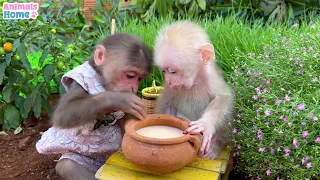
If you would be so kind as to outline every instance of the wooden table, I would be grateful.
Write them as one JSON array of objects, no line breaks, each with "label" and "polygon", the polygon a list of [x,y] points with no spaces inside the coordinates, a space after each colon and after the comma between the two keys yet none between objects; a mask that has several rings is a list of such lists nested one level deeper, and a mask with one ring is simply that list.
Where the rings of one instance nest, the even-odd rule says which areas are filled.
[{"label": "wooden table", "polygon": [[118,151],[110,157],[104,165],[98,170],[96,174],[96,178],[100,180],[159,180],[174,180],[172,179],[179,180],[189,179],[194,180],[227,180],[230,172],[232,168],[232,163],[233,157],[230,152],[232,148],[228,147],[222,151],[216,160],[210,160],[199,157],[185,167],[173,172],[164,174],[154,174],[147,171],[136,166],[129,161],[124,155],[121,150]]}]

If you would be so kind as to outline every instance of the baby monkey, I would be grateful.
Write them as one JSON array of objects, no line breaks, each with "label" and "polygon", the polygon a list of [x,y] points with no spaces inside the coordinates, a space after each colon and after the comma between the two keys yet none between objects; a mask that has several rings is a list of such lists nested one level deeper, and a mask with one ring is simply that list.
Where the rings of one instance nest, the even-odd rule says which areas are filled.
[{"label": "baby monkey", "polygon": [[136,94],[141,80],[150,73],[152,65],[152,55],[150,49],[137,37],[127,34],[120,33],[108,37],[97,45],[92,58],[68,72],[62,77],[61,81],[67,92],[60,100],[51,118],[53,126],[46,131],[36,145],[37,151],[43,154],[62,154],[56,166],[56,172],[65,179],[70,180],[86,180],[95,179],[95,173],[106,161],[110,156],[120,148],[122,139],[123,120],[128,114],[134,116],[139,119],[143,119],[146,115],[143,102]]},{"label": "baby monkey", "polygon": [[156,38],[155,45],[155,64],[163,71],[165,80],[164,90],[157,101],[156,113],[163,113],[178,116],[186,119],[190,121],[190,127],[184,131],[186,133],[202,135],[202,143],[199,154],[202,158],[215,159],[219,154],[222,148],[224,148],[228,140],[226,131],[231,127],[233,106],[233,93],[226,83],[220,69],[216,63],[214,47],[211,43],[207,34],[199,25],[188,21],[176,22],[161,29]]}]

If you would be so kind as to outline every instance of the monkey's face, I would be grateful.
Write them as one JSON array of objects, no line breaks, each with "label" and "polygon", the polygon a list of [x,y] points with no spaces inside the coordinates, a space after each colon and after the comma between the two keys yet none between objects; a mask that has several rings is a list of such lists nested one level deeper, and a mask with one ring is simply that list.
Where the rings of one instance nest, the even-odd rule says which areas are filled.
[{"label": "monkey's face", "polygon": [[166,86],[173,90],[191,89],[194,84],[195,80],[197,76],[197,72],[195,72],[195,68],[189,66],[188,68],[187,66],[181,67],[176,66],[176,65],[171,64],[167,67],[162,69],[163,74],[164,72],[165,82]]},{"label": "monkey's face", "polygon": [[104,79],[108,89],[112,91],[123,92],[129,92],[136,93],[138,89],[139,85],[141,81],[144,77],[144,72],[141,70],[137,68],[130,66],[122,66],[122,67],[114,69],[105,68],[103,72]]}]

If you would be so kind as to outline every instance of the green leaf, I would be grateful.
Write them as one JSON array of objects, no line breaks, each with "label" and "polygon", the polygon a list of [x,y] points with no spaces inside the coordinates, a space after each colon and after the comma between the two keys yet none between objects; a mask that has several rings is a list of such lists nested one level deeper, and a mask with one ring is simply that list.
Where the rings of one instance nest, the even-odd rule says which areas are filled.
[{"label": "green leaf", "polygon": [[102,20],[102,18],[95,15],[91,16],[98,22],[99,22],[103,24],[107,23],[105,22],[103,18]]},{"label": "green leaf", "polygon": [[38,83],[36,87],[32,90],[31,94],[29,94],[24,102],[24,109],[26,112],[24,113],[29,113],[31,109],[31,107],[34,103],[36,98],[36,93],[37,95],[38,90],[43,83]]},{"label": "green leaf", "polygon": [[22,63],[24,67],[30,71],[34,74],[34,70],[31,67],[29,60],[27,59],[26,52],[26,47],[24,43],[22,43],[18,42],[20,43],[20,47],[17,50],[18,54],[20,57]]},{"label": "green leaf", "polygon": [[10,65],[11,59],[13,58],[11,58],[12,56],[12,52],[8,53],[6,53],[6,61],[7,65]]},{"label": "green leaf", "polygon": [[45,49],[44,47],[44,51],[43,49],[42,54],[39,60],[40,66],[42,66],[42,64],[45,59],[48,55],[50,50],[47,46]]},{"label": "green leaf", "polygon": [[197,0],[198,3],[201,9],[204,10],[206,9],[206,1],[204,0]]},{"label": "green leaf", "polygon": [[60,83],[59,87],[59,91],[61,95],[65,94],[66,92],[64,86]]},{"label": "green leaf", "polygon": [[4,108],[1,108],[0,111],[0,125],[4,124]]},{"label": "green leaf", "polygon": [[15,135],[19,134],[22,130],[21,126],[19,126],[19,127],[15,129],[14,133]]},{"label": "green leaf", "polygon": [[35,100],[34,107],[34,113],[36,118],[39,118],[41,113],[41,105],[42,107],[41,99],[41,95],[38,93]]},{"label": "green leaf", "polygon": [[12,84],[11,86],[11,84],[7,84],[4,88],[2,92],[3,99],[8,103],[12,102],[11,101]]},{"label": "green leaf", "polygon": [[42,103],[44,107],[44,108],[47,112],[49,115],[51,112],[51,108],[50,104],[47,99],[46,100],[43,96],[42,98]]},{"label": "green leaf", "polygon": [[56,67],[54,64],[49,64],[48,66],[47,64],[44,70],[44,76],[46,81],[49,82],[50,82],[51,79],[53,74],[54,74],[54,71]]},{"label": "green leaf", "polygon": [[0,135],[9,135],[4,131],[0,131]]},{"label": "green leaf", "polygon": [[42,8],[46,8],[50,6],[50,4],[46,3],[42,4],[39,6]]},{"label": "green leaf", "polygon": [[180,5],[181,4],[185,4],[184,5],[188,4],[191,0],[179,0]]},{"label": "green leaf", "polygon": [[18,107],[20,109],[23,107],[25,99],[23,97],[19,96],[18,95],[15,99],[15,103],[16,107]]},{"label": "green leaf", "polygon": [[6,62],[4,62],[0,64],[0,86],[2,84],[5,71],[5,70],[7,66]]},{"label": "green leaf", "polygon": [[17,108],[14,106],[10,104],[9,104],[5,107],[5,111],[4,116],[5,118],[9,124],[11,128],[17,128],[19,126],[20,122],[20,114]]},{"label": "green leaf", "polygon": [[16,50],[20,45],[20,38],[18,38],[14,40],[13,47],[13,52],[17,51]]}]

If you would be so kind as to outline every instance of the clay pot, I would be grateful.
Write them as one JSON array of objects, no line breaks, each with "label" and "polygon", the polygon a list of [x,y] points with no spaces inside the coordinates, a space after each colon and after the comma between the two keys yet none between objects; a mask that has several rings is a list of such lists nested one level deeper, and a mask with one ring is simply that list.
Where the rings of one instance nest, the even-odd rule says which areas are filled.
[{"label": "clay pot", "polygon": [[166,173],[174,171],[184,167],[196,158],[201,144],[200,138],[196,135],[187,134],[181,137],[164,139],[150,138],[137,134],[136,131],[141,128],[154,125],[163,125],[170,126],[184,130],[189,127],[189,121],[185,120],[181,118],[169,115],[161,114],[149,114],[146,119],[142,120],[136,120],[132,119],[127,121],[125,125],[125,132],[122,143],[122,150],[124,154],[131,162],[137,166],[146,170],[153,173]]}]

